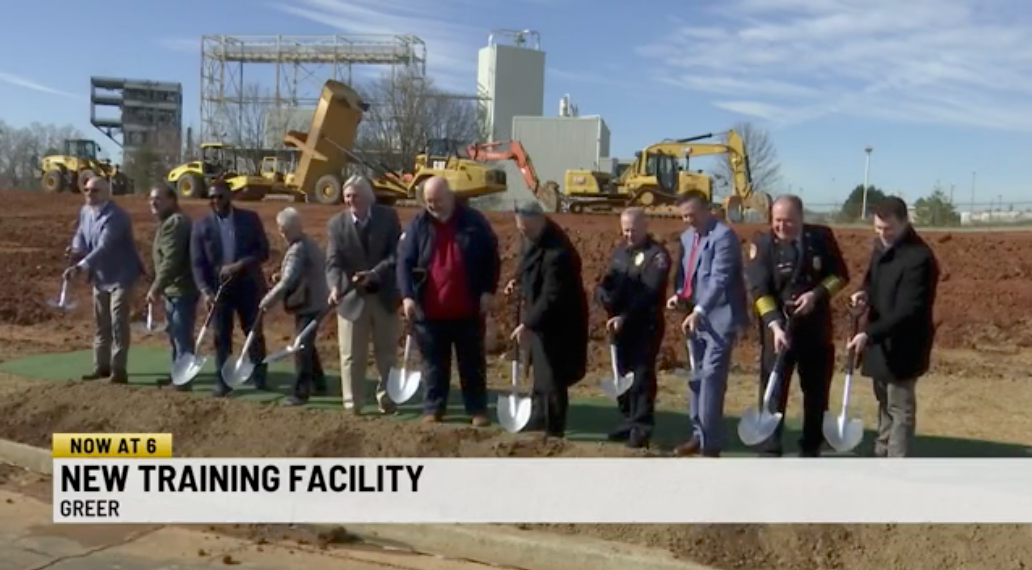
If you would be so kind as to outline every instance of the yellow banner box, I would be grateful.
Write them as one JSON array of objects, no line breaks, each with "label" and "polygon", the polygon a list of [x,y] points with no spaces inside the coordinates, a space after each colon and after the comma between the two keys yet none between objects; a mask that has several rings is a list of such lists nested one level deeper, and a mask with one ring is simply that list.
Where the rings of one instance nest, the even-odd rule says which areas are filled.
[{"label": "yellow banner box", "polygon": [[117,434],[89,433],[77,434],[66,434],[53,433],[52,438],[52,458],[172,458],[172,434],[137,434],[131,433]]}]

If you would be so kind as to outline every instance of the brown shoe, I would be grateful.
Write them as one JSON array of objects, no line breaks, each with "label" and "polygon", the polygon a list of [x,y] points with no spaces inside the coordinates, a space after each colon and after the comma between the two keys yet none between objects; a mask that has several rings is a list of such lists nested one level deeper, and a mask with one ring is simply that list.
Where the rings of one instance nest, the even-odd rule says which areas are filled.
[{"label": "brown shoe", "polygon": [[473,426],[478,428],[485,427],[489,426],[491,422],[487,416],[483,414],[476,414],[471,417],[471,422]]},{"label": "brown shoe", "polygon": [[439,414],[424,414],[421,419],[422,423],[427,424],[434,424],[442,422],[442,416]]},{"label": "brown shoe", "polygon": [[693,437],[683,444],[674,448],[674,454],[681,457],[694,456],[699,454],[701,450],[701,446],[699,440],[695,437]]},{"label": "brown shoe", "polygon": [[91,373],[87,374],[81,376],[81,380],[86,381],[92,381],[110,378],[111,374],[110,372],[100,371],[95,370]]}]

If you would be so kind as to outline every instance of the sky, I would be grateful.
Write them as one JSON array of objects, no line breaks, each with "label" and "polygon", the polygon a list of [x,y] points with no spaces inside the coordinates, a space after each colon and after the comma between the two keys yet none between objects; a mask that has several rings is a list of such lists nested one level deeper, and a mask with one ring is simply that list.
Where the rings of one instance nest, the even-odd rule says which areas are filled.
[{"label": "sky", "polygon": [[[1032,148],[1032,43],[1026,39],[1032,20],[1032,2],[1014,0],[654,0],[636,4],[606,0],[511,0],[505,3],[468,0],[181,0],[177,2],[126,0],[54,0],[38,3],[13,3],[5,8],[5,34],[1,36],[0,119],[19,127],[34,122],[73,123],[108,149],[116,148],[89,123],[89,76],[127,77],[183,82],[186,125],[199,125],[200,49],[202,34],[255,35],[290,34],[415,34],[427,44],[428,71],[440,87],[463,94],[476,92],[476,57],[493,29],[538,30],[546,56],[545,115],[557,114],[559,97],[568,93],[582,115],[602,115],[610,129],[612,153],[625,158],[652,142],[726,130],[741,120],[768,130],[783,166],[780,192],[795,191],[813,206],[838,202],[865,178],[865,147],[872,146],[869,183],[914,201],[939,184],[964,208],[973,200],[981,209],[1000,199],[1021,209],[1032,206],[1027,170]],[[90,22],[72,33],[40,36],[40,22],[51,21],[58,4],[63,21]],[[367,66],[355,81],[378,71]]]}]

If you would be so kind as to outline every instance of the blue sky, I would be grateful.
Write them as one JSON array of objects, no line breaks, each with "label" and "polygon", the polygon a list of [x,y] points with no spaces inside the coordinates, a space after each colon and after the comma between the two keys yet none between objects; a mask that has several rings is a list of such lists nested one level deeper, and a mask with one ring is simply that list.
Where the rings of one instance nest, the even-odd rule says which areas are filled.
[{"label": "blue sky", "polygon": [[[469,0],[283,0],[181,0],[175,3],[132,0],[56,0],[38,3],[13,3],[5,9],[5,33],[0,39],[5,57],[0,67],[0,103],[7,123],[72,122],[104,144],[107,140],[89,124],[89,76],[97,75],[183,82],[187,123],[199,124],[200,35],[405,33],[420,36],[428,46],[428,68],[438,83],[454,91],[475,92],[476,53],[494,28],[539,30],[547,62],[545,114],[555,114],[560,96],[569,93],[583,115],[602,114],[612,131],[612,152],[625,157],[650,142],[725,130],[738,120],[750,120],[770,130],[781,159],[784,184],[814,204],[835,202],[863,179],[865,145],[873,145],[871,183],[913,200],[927,193],[938,180],[964,206],[971,200],[972,172],[977,171],[976,202],[984,204],[1000,196],[1022,208],[1032,205],[1027,172],[1032,146],[1032,51],[1027,32],[1032,21],[1032,3],[1013,0],[653,0],[631,4],[614,0],[512,0],[504,3]],[[62,21],[83,22],[70,33],[40,37],[40,22],[52,21],[59,4]]]}]

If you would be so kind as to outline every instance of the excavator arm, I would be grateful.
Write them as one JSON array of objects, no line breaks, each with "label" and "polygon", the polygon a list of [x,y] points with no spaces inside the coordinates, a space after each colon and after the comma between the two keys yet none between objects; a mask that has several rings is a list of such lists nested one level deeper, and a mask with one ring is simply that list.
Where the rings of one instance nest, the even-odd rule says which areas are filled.
[{"label": "excavator arm", "polygon": [[537,199],[543,201],[546,207],[554,211],[558,209],[560,200],[558,185],[552,181],[541,184],[531,160],[522,144],[514,139],[506,142],[473,143],[466,147],[466,153],[470,160],[481,162],[513,160],[520,172],[527,187]]}]

